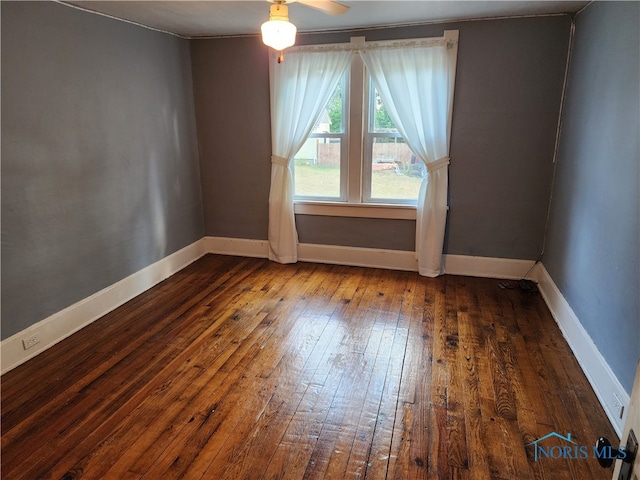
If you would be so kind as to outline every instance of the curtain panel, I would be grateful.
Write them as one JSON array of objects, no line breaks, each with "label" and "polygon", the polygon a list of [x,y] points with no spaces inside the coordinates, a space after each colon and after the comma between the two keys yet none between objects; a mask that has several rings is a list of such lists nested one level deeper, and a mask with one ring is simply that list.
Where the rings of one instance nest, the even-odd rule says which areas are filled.
[{"label": "curtain panel", "polygon": [[295,263],[297,259],[297,245],[298,241],[293,206],[293,177],[291,169],[292,159],[305,142],[322,110],[327,103],[337,83],[348,66],[352,53],[344,50],[330,51],[316,51],[292,50],[287,53],[285,62],[278,64],[272,54],[270,65],[270,82],[272,157],[271,184],[269,200],[269,225],[268,230],[269,258],[280,263]]},{"label": "curtain panel", "polygon": [[416,253],[420,275],[434,277],[443,273],[442,255],[447,213],[448,170],[450,134],[457,54],[457,32],[446,32],[456,34],[456,38],[447,37],[441,42],[430,44],[389,44],[384,48],[365,48],[359,52],[396,127],[416,156],[426,164],[427,174],[421,184],[417,206],[416,235]]}]

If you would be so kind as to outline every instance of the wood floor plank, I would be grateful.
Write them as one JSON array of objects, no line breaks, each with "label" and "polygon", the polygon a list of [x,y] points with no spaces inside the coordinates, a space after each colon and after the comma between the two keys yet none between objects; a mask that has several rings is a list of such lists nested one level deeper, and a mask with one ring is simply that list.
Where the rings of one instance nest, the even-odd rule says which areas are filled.
[{"label": "wood floor plank", "polygon": [[466,438],[467,438],[469,478],[489,478],[489,471],[483,444],[482,436],[481,405],[479,387],[479,378],[477,352],[483,351],[483,338],[479,336],[480,312],[477,296],[468,279],[463,277],[455,291],[458,310],[459,348],[456,374],[460,380],[462,392],[461,399],[461,410],[464,414]]},{"label": "wood floor plank", "polygon": [[[348,437],[342,447],[347,447],[349,452],[346,458],[347,460],[342,477],[353,478],[364,478],[371,452],[372,440],[378,425],[378,419],[382,416],[380,412],[387,380],[388,370],[399,319],[400,304],[404,285],[401,280],[402,276],[395,271],[383,276],[396,281],[383,281],[378,284],[378,302],[371,305],[368,309],[370,313],[373,326],[364,352],[365,358],[370,358],[373,365],[371,374],[356,425],[354,435],[350,446]],[[335,461],[330,467],[335,468],[340,464]],[[340,469],[335,469],[336,474]],[[332,475],[331,469],[328,475]]]},{"label": "wood floor plank", "polygon": [[[469,465],[468,454],[468,448],[466,440],[466,427],[463,406],[463,400],[464,392],[462,386],[462,379],[458,372],[458,365],[460,352],[460,331],[458,315],[459,308],[458,297],[455,293],[455,281],[451,276],[447,281],[447,292],[445,292],[446,307],[448,363],[448,379],[445,434],[446,436],[447,448],[446,465],[459,468],[455,471],[460,475],[462,470],[467,469]],[[442,464],[440,468],[450,470]]]},{"label": "wood floor plank", "polygon": [[402,288],[398,289],[388,312],[398,312],[385,380],[384,390],[375,420],[375,424],[364,472],[366,478],[373,479],[386,478],[392,456],[391,452],[395,423],[395,414],[399,405],[399,397],[411,316],[413,306],[415,287],[415,282],[410,279],[408,273],[403,273],[402,278]]},{"label": "wood floor plank", "polygon": [[408,479],[599,479],[609,476],[592,459],[534,458],[531,442],[552,431],[571,435],[580,444],[591,445],[596,436],[616,436],[586,379],[539,294],[514,288],[500,289],[497,280],[449,276],[423,278],[414,273],[305,263],[281,265],[261,259],[208,255],[1,378],[2,478],[127,479],[296,479],[311,478]]},{"label": "wood floor plank", "polygon": [[318,311],[329,314],[329,327],[325,331],[322,340],[312,354],[313,361],[308,366],[317,365],[309,382],[309,387],[298,409],[293,416],[264,474],[264,478],[282,478],[283,472],[290,478],[299,478],[303,476],[320,435],[321,430],[345,372],[341,362],[335,361],[343,345],[341,341],[343,334],[342,324],[356,292],[364,279],[364,270],[360,269],[354,270],[352,275],[344,275],[344,269],[339,267],[340,278],[335,283],[338,287],[328,302],[328,309],[316,304]]}]

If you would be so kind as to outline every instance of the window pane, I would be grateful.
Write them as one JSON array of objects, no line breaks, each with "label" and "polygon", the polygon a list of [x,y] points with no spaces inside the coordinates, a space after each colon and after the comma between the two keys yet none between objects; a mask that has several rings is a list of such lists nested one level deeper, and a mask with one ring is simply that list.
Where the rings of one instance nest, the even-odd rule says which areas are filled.
[{"label": "window pane", "polygon": [[394,123],[388,113],[377,90],[372,83],[370,91],[373,92],[372,105],[372,122],[373,129],[369,131],[376,133],[397,133],[398,131]]},{"label": "window pane", "polygon": [[[294,196],[299,197],[321,197],[331,199],[341,199],[341,139],[334,135],[344,133],[344,100],[345,76],[336,86],[332,95],[317,121],[308,139],[294,158],[294,183],[295,187]],[[323,134],[333,134],[331,139]]]},{"label": "window pane", "polygon": [[401,137],[373,137],[371,175],[371,197],[375,199],[406,200],[417,200],[421,182],[426,173],[426,169],[421,161],[415,157],[409,148]]},{"label": "window pane", "polygon": [[416,158],[406,144],[388,113],[377,89],[371,80],[370,86],[369,113],[369,133],[368,138],[371,155],[371,183],[370,198],[377,200],[385,200],[398,201],[417,200],[421,183],[426,171],[421,161]]},{"label": "window pane", "polygon": [[340,198],[340,139],[317,137],[308,139],[294,158],[294,174],[295,196],[314,197],[325,197]]},{"label": "window pane", "polygon": [[311,133],[343,133],[343,97],[342,93],[344,81],[339,81],[331,97]]}]

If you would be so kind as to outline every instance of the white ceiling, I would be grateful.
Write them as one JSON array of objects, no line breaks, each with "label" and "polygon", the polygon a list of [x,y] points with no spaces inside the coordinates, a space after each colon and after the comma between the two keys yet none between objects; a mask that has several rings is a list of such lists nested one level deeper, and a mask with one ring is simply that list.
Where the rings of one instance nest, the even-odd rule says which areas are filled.
[{"label": "white ceiling", "polygon": [[[351,7],[347,13],[339,16],[329,16],[319,11],[297,3],[289,4],[289,16],[300,32],[335,30],[387,25],[412,24],[455,20],[577,12],[589,2],[585,1],[434,1],[410,1],[390,0],[386,1],[346,0],[339,2]],[[192,1],[188,0],[168,1],[145,0],[131,1],[76,1],[63,2],[163,31],[190,38],[199,37],[257,34],[261,24],[268,19],[269,5],[266,0],[245,1],[241,0],[226,0]]]}]

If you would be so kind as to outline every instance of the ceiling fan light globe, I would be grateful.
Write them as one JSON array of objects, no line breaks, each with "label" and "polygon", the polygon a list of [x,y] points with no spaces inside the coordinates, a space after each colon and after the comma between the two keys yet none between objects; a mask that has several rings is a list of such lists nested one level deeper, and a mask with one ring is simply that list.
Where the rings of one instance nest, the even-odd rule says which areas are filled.
[{"label": "ceiling fan light globe", "polygon": [[270,20],[262,24],[261,28],[262,36],[262,40],[264,44],[278,51],[283,50],[295,44],[296,30],[297,32],[296,26],[287,21],[279,20]]}]

